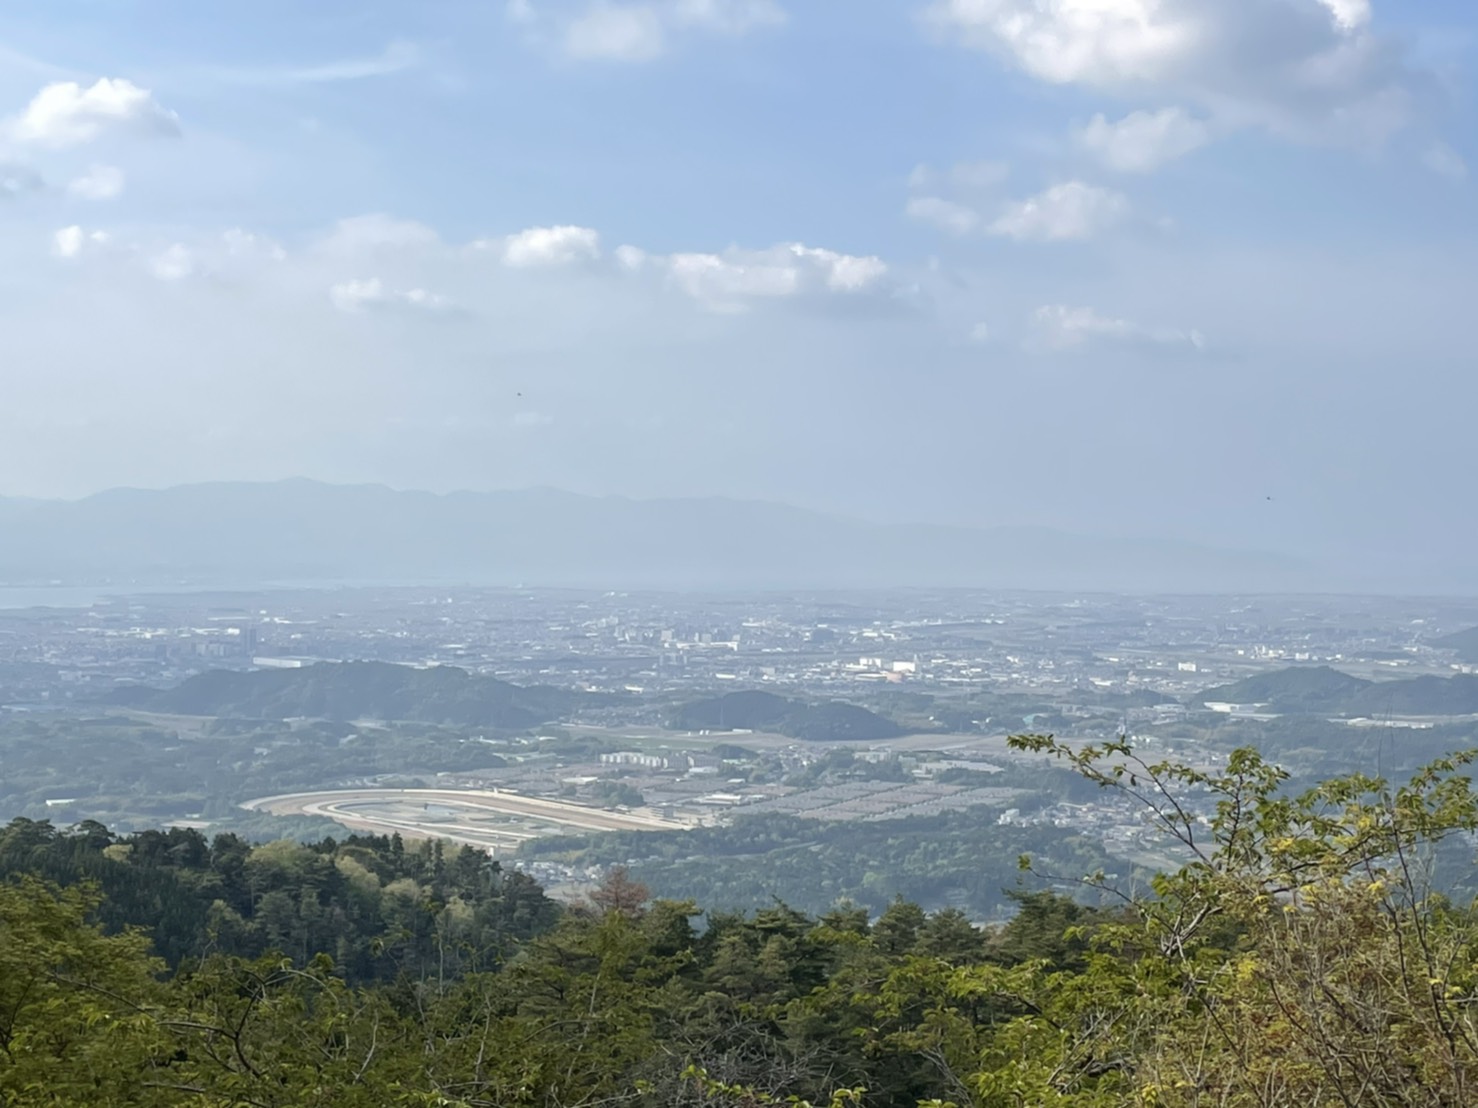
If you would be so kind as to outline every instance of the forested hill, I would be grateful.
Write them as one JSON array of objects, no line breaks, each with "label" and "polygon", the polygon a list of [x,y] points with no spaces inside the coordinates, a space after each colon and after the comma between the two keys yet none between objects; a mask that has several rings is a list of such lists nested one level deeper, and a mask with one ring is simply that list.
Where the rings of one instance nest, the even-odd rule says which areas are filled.
[{"label": "forested hill", "polygon": [[1274,710],[1288,712],[1336,712],[1370,686],[1371,682],[1345,674],[1327,666],[1288,668],[1253,676],[1231,684],[1208,689],[1192,698],[1194,704],[1199,705],[1209,702],[1240,704],[1265,704]]},{"label": "forested hill", "polygon": [[761,691],[739,691],[715,698],[689,703],[679,708],[670,723],[674,729],[727,731],[736,730],[768,731],[807,741],[875,741],[899,736],[904,732],[895,722],[859,706],[833,701],[812,704]]},{"label": "forested hill", "polygon": [[1351,701],[1346,710],[1350,714],[1372,716],[1387,714],[1452,716],[1478,714],[1478,675],[1456,674],[1446,678],[1428,675],[1400,681],[1374,683]]},{"label": "forested hill", "polygon": [[321,718],[335,720],[377,719],[521,729],[564,718],[580,708],[607,702],[610,698],[544,686],[520,686],[489,677],[472,675],[456,667],[419,668],[376,662],[319,663],[298,669],[252,671],[211,671],[192,677],[173,689],[161,690],[136,687],[120,690],[112,697],[114,703],[149,711],[248,719]]},{"label": "forested hill", "polygon": [[1430,675],[1390,681],[1371,681],[1349,675],[1326,666],[1288,668],[1254,676],[1238,682],[1206,690],[1190,699],[1195,707],[1210,702],[1265,705],[1269,711],[1290,714],[1319,714],[1353,716],[1376,716],[1387,714],[1406,716],[1449,716],[1478,714],[1478,675],[1457,674],[1446,678]]},{"label": "forested hill", "polygon": [[208,839],[195,830],[177,828],[118,836],[93,821],[64,832],[43,821],[17,819],[0,829],[0,883],[30,874],[67,887],[89,882],[104,894],[97,916],[111,931],[147,926],[155,948],[172,967],[213,951],[252,959],[277,950],[304,963],[318,952],[330,953],[341,974],[351,981],[392,980],[403,975],[493,968],[521,944],[554,925],[560,911],[530,877],[505,871],[479,851],[423,841],[408,846],[397,837],[358,835],[306,845],[285,841],[256,845],[230,833]]},{"label": "forested hill", "polygon": [[1435,641],[1434,645],[1456,651],[1459,657],[1465,662],[1478,662],[1478,627],[1448,635]]}]

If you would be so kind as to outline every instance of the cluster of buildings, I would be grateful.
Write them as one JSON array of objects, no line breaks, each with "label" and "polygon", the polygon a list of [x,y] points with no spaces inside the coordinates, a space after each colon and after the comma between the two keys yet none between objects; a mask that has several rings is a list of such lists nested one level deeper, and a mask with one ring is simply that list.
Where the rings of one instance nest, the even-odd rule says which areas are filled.
[{"label": "cluster of buildings", "polygon": [[420,665],[454,665],[514,681],[678,696],[758,686],[804,695],[861,698],[892,691],[1023,693],[1062,700],[1118,694],[1172,704],[1200,690],[1279,665],[1324,663],[1381,677],[1395,670],[1450,672],[1457,663],[1430,645],[1441,633],[1478,623],[1478,613],[1455,603],[1359,599],[1074,597],[970,592],[722,596],[403,588],[272,591],[250,595],[194,593],[111,598],[80,608],[0,610],[0,701],[72,699],[125,683],[167,685],[209,668],[293,668],[320,660],[371,659]]}]

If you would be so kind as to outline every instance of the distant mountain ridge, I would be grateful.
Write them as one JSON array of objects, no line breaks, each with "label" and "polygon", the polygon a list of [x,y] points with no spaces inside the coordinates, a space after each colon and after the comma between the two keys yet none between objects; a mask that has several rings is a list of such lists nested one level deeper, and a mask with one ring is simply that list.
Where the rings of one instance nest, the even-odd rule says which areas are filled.
[{"label": "distant mountain ridge", "polygon": [[579,708],[608,703],[612,698],[543,686],[519,686],[452,667],[419,668],[382,662],[318,663],[301,668],[243,672],[218,670],[197,674],[172,689],[132,687],[119,690],[111,699],[117,704],[138,709],[179,714],[253,719],[320,718],[339,721],[370,719],[410,721],[521,730],[566,717]]},{"label": "distant mountain ridge", "polygon": [[1270,554],[1228,551],[1177,542],[1083,537],[1041,529],[878,525],[774,503],[725,499],[640,500],[584,496],[552,490],[436,494],[295,480],[272,483],[218,483],[152,490],[118,489],[74,501],[0,500],[0,582],[101,581],[123,584],[403,583],[631,588],[704,588],[952,586],[1160,591],[1297,589],[1313,580],[1313,569],[1296,560]]},{"label": "distant mountain ridge", "polygon": [[1478,676],[1465,674],[1442,677],[1428,675],[1388,681],[1372,681],[1346,674],[1327,666],[1293,667],[1253,676],[1231,684],[1209,689],[1192,697],[1191,704],[1221,703],[1266,705],[1270,711],[1286,714],[1321,714],[1376,718],[1383,715],[1410,716],[1453,716],[1478,714]]}]

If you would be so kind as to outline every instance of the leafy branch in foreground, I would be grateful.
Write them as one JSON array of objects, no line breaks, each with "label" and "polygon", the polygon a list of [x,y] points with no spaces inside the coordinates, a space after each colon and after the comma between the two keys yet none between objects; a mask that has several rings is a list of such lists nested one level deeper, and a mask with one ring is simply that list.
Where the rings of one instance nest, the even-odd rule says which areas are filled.
[{"label": "leafy branch in foreground", "polygon": [[[1478,1097],[1478,940],[1472,909],[1459,910],[1433,892],[1432,868],[1445,843],[1471,844],[1478,807],[1467,770],[1475,755],[1466,751],[1432,762],[1402,786],[1361,773],[1332,779],[1295,795],[1285,793],[1286,774],[1249,748],[1232,752],[1224,768],[1201,768],[1167,761],[1147,762],[1123,739],[1074,749],[1046,735],[1013,738],[1015,748],[1063,758],[1088,779],[1135,799],[1191,858],[1180,870],[1155,878],[1153,897],[1136,900],[1132,922],[1101,928],[1096,943],[1115,958],[1096,967],[1100,976],[1124,975],[1124,999],[1112,1016],[1134,1065],[1140,1097],[1157,1104],[1464,1105]],[[1150,1028],[1140,1018],[1148,997],[1155,1016]]]},{"label": "leafy branch in foreground", "polygon": [[701,1068],[690,1066],[682,1075],[684,1079],[691,1082],[698,1092],[702,1108],[803,1108],[855,1108],[863,1103],[864,1088],[835,1090],[824,1106],[794,1095],[779,1097],[746,1086],[724,1083],[713,1079]]}]

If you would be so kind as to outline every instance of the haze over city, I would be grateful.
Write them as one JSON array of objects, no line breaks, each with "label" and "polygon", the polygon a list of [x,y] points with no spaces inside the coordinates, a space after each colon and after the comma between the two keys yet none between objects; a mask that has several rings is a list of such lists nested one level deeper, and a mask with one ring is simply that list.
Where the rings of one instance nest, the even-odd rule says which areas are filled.
[{"label": "haze over city", "polygon": [[73,498],[111,487],[296,477],[438,491],[549,486],[597,495],[753,497],[890,523],[1048,526],[1078,533],[1172,539],[1332,561],[1385,586],[1401,575],[1470,588],[1457,554],[1473,540],[1469,414],[1475,401],[1467,307],[1474,291],[1472,9],[1453,0],[1372,5],[1360,0],[851,3],[844,7],[755,0],[656,0],[650,3],[267,3],[229,12],[172,7],[158,20],[119,6],[27,2],[0,13],[0,242],[6,402],[0,414],[0,494]]}]

